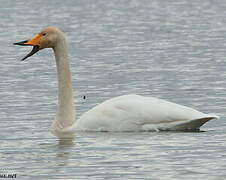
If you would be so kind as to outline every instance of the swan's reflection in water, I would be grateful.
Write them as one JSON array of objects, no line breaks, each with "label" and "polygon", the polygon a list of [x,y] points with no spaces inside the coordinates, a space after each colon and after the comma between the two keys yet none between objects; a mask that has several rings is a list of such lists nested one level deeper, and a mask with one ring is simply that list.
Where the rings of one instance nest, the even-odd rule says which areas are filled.
[{"label": "swan's reflection in water", "polygon": [[60,139],[58,140],[58,144],[59,148],[67,146],[67,147],[70,146],[74,145],[74,138],[70,138],[72,139]]},{"label": "swan's reflection in water", "polygon": [[57,163],[58,166],[62,166],[66,165],[68,160],[71,156],[71,148],[75,148],[74,138],[69,138],[71,139],[60,139],[59,138],[58,143],[56,147],[57,148],[56,159],[61,161],[59,162],[61,163]]},{"label": "swan's reflection in water", "polygon": [[49,159],[48,166],[48,168],[52,169],[52,168],[56,170],[53,170],[57,173],[61,171],[61,167],[66,166],[67,166],[69,161],[71,158],[73,150],[73,148],[74,150],[76,145],[74,137],[70,138],[64,139],[59,139],[57,140],[54,138],[51,143],[50,141],[47,143],[41,143],[39,144],[41,148],[42,150],[43,148],[43,152],[51,152],[48,157],[43,153],[42,152],[42,156],[48,159]]}]

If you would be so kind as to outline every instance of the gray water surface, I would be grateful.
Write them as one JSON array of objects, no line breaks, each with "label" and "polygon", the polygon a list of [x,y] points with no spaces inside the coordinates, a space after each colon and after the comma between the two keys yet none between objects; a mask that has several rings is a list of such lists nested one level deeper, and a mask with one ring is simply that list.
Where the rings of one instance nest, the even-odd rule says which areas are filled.
[{"label": "gray water surface", "polygon": [[[114,0],[110,1],[98,0],[64,0],[38,0],[34,1],[24,0],[0,0],[0,97],[0,174],[17,173],[17,179],[119,179],[151,179],[155,180],[176,179],[195,179],[224,180],[226,176],[226,82],[226,1],[196,0],[152,0]],[[44,27],[49,25],[56,26],[64,31],[68,39],[71,56],[71,70],[73,74],[77,113],[78,117],[84,112],[102,101],[119,95],[136,93],[141,95],[157,97],[194,108],[207,113],[216,113],[222,119],[210,121],[202,127],[203,132],[197,133],[154,132],[138,133],[76,133],[74,142],[60,142],[48,131],[56,111],[57,99],[57,84],[54,57],[51,50],[44,50],[33,56],[24,62],[20,62],[21,58],[29,52],[30,48],[12,46],[14,42],[28,39]]]}]

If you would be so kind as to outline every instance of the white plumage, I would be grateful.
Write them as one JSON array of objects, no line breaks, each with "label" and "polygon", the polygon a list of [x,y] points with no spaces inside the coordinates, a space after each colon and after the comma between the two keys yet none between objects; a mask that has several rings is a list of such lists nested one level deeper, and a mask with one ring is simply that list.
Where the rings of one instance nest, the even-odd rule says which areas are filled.
[{"label": "white plumage", "polygon": [[145,97],[138,95],[125,95],[110,99],[98,105],[82,115],[78,121],[77,121],[75,126],[77,130],[94,131],[143,131],[176,130],[198,130],[205,122],[218,117],[214,115],[205,114],[188,107],[169,102],[161,99],[150,97]]}]

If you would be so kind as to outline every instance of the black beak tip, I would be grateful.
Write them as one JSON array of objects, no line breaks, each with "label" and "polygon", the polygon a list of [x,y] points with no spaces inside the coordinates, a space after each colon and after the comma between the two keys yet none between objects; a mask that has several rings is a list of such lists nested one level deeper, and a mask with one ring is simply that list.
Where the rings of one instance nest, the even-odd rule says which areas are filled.
[{"label": "black beak tip", "polygon": [[40,49],[38,45],[34,45],[32,51],[28,54],[22,59],[21,60],[21,61],[25,61],[24,60],[38,52]]},{"label": "black beak tip", "polygon": [[27,58],[23,58],[23,59],[20,60],[23,61]]},{"label": "black beak tip", "polygon": [[28,40],[24,40],[26,41],[16,42],[18,43],[13,43],[13,45],[17,45],[26,46],[31,46],[27,44],[24,44],[28,42]]},{"label": "black beak tip", "polygon": [[13,43],[13,45],[21,45],[18,43]]},{"label": "black beak tip", "polygon": [[25,44],[29,41],[27,40],[19,42],[16,43],[13,43],[13,45],[29,46],[33,46],[33,47],[32,51],[28,54],[22,59],[21,60],[21,61],[25,61],[24,60],[38,52],[40,49],[41,48],[37,45]]}]

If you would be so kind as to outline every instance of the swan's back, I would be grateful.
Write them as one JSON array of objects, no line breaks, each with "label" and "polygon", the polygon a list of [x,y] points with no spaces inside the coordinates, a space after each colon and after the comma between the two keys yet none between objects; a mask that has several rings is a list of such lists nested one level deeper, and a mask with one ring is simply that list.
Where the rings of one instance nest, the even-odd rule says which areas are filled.
[{"label": "swan's back", "polygon": [[206,122],[211,119],[216,118],[216,116],[212,115],[208,115],[188,107],[180,105],[156,98],[150,97],[145,97],[138,95],[125,95],[110,99],[98,105],[82,115],[76,123],[76,130],[103,131],[140,131],[163,130],[197,130],[200,126]]}]

